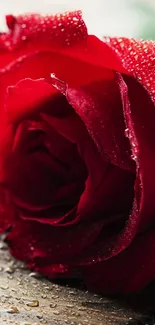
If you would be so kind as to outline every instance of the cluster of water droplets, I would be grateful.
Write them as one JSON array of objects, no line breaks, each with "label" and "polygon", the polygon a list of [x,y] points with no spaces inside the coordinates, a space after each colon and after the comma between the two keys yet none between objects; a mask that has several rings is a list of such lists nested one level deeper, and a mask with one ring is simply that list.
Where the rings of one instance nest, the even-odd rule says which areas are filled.
[{"label": "cluster of water droplets", "polygon": [[104,38],[104,40],[119,56],[124,67],[145,87],[151,96],[153,101],[155,102],[155,80],[154,76],[155,70],[155,41],[140,40],[123,38]]},{"label": "cluster of water droplets", "polygon": [[11,16],[7,16],[7,22],[10,32],[2,34],[0,39],[2,46],[7,48],[16,46],[20,45],[22,41],[32,41],[39,40],[39,42],[51,42],[52,47],[54,42],[59,45],[67,46],[75,44],[80,41],[87,37],[87,30],[86,26],[84,22],[80,11],[75,11],[73,12],[68,12],[61,14],[53,15],[45,15],[33,14],[21,15],[17,17]]},{"label": "cluster of water droplets", "polygon": [[138,166],[138,151],[135,141],[134,137],[130,131],[129,128],[126,128],[125,131],[125,135],[129,140],[131,147],[132,153],[131,157],[136,163]]}]

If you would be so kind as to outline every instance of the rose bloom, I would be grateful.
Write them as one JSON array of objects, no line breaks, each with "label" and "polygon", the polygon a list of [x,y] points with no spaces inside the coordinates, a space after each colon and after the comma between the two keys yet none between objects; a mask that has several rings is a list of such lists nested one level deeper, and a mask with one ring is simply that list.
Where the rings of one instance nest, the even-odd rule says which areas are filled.
[{"label": "rose bloom", "polygon": [[155,43],[150,41],[137,41],[133,39],[107,38],[100,40],[94,36],[88,34],[80,12],[73,12],[54,16],[24,15],[16,17],[7,16],[8,32],[0,34],[0,213],[0,224],[1,232],[7,231],[7,239],[12,255],[26,263],[28,267],[52,279],[80,276],[91,291],[125,293],[140,290],[155,278],[155,133],[154,129],[155,119],[155,96],[154,59]]}]

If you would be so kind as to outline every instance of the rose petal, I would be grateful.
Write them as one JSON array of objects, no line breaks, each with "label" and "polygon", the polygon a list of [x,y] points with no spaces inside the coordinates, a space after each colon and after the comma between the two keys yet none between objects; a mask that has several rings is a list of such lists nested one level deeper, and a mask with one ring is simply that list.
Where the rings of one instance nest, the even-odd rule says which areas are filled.
[{"label": "rose petal", "polygon": [[[6,172],[5,183],[10,191],[14,202],[20,212],[21,208],[27,210],[27,215],[34,213],[34,219],[41,216],[37,213],[42,211],[42,219],[48,216],[50,225],[54,222],[53,218],[66,215],[68,210],[72,209],[78,202],[81,192],[83,192],[85,180],[87,176],[87,171],[83,161],[78,154],[76,146],[72,143],[68,141],[53,130],[48,128],[42,123],[43,132],[39,135],[37,128],[35,129],[31,129],[31,123],[23,123],[20,126],[20,132],[18,131],[18,140],[17,140],[8,163],[5,167]],[[34,123],[32,123],[33,128],[34,128]]]},{"label": "rose petal", "polygon": [[[155,60],[154,56],[155,50],[155,41],[140,40],[136,40],[132,38],[131,39],[123,38],[104,38],[104,40],[109,46],[119,57],[125,69],[137,79],[148,91],[154,102],[155,100],[155,80],[154,76]],[[111,68],[113,68],[113,61],[111,64]]]},{"label": "rose petal", "polygon": [[[120,63],[119,60],[107,46],[97,38],[93,36],[88,37],[86,25],[82,19],[81,11],[73,11],[55,15],[43,15],[35,14],[21,15],[16,17],[9,14],[6,18],[7,24],[10,30],[9,33],[3,34],[1,42],[8,51],[12,51],[13,49],[12,57],[10,56],[11,61],[16,58],[21,57],[23,52],[25,54],[31,53],[37,50],[51,50],[52,47],[54,52],[55,51],[64,55],[71,56],[83,61],[99,66],[99,65],[103,66],[104,60],[110,62],[112,58],[116,64]],[[10,42],[5,43],[5,36],[10,35]],[[8,64],[9,62],[9,57],[8,53],[5,53],[6,57],[8,54]],[[73,45],[76,45],[76,50]],[[106,53],[104,53],[106,49]]]},{"label": "rose petal", "polygon": [[89,289],[95,291],[102,293],[115,293],[120,294],[136,292],[142,290],[146,286],[152,281],[154,280],[155,274],[155,261],[154,257],[155,245],[155,230],[153,229],[147,231],[136,237],[130,246],[121,253],[109,260],[102,263],[98,262],[93,264],[93,258],[92,261],[92,265],[87,266],[83,268],[83,273],[84,280]]},{"label": "rose petal", "polygon": [[42,79],[37,80],[25,79],[26,80],[21,80],[18,84],[14,86],[8,87],[7,91],[6,102],[6,113],[8,117],[8,122],[11,123],[18,123],[24,119],[24,118],[28,119],[29,117],[30,116],[41,109],[42,105],[52,97],[56,92],[56,91],[46,80]]},{"label": "rose petal", "polygon": [[[116,231],[111,237],[106,238],[103,234],[98,241],[79,258],[79,263],[87,263],[91,265],[93,259],[93,263],[97,263],[99,253],[100,262],[106,261],[108,259],[112,258],[129,246],[134,239],[136,235],[143,231],[151,225],[154,225],[154,213],[155,215],[154,195],[155,191],[153,190],[154,182],[153,176],[154,174],[154,123],[153,125],[154,106],[146,90],[135,80],[124,75],[124,80],[119,74],[118,79],[118,83],[120,87],[121,94],[124,107],[124,114],[126,123],[129,130],[129,139],[132,151],[137,167],[137,172],[135,186],[135,198],[132,211],[128,221],[124,228],[117,235]],[[138,93],[141,96],[137,96]]]},{"label": "rose petal", "polygon": [[[93,141],[90,141],[90,137],[87,133],[83,134],[82,141],[78,141],[78,146],[80,154],[83,158],[88,169],[89,175],[84,193],[82,195],[78,207],[79,218],[89,218],[92,214],[101,215],[105,218],[114,211],[118,214],[123,211],[118,210],[121,206],[124,210],[124,205],[119,201],[124,202],[127,211],[132,203],[133,194],[132,191],[132,187],[134,179],[134,173],[133,175],[123,170],[122,167],[134,171],[134,163],[131,161],[129,144],[125,136],[125,127],[123,119],[123,114],[119,92],[116,85],[116,79],[104,82],[90,84],[83,88],[75,89],[71,89],[66,86],[66,96],[68,100],[85,124],[86,128],[90,134]],[[61,93],[61,81],[54,77],[52,79],[53,84]],[[58,123],[64,128],[64,120],[63,120],[57,122],[53,121],[52,127]],[[117,165],[121,168],[114,168],[111,163]],[[116,123],[120,119],[120,124],[119,129]],[[78,128],[81,130],[78,124],[76,122],[77,132],[78,135]],[[109,196],[114,204],[112,205],[109,200]],[[110,124],[112,118],[112,126]],[[109,161],[106,159],[108,155]],[[114,94],[112,97],[112,90]]]},{"label": "rose petal", "polygon": [[[83,162],[77,152],[75,145],[71,142],[67,140],[59,134],[59,127],[56,133],[53,128],[49,127],[49,117],[46,124],[44,121],[23,122],[16,131],[14,137],[9,140],[12,141],[12,148],[10,153],[5,147],[5,160],[3,155],[1,158],[1,164],[3,171],[3,180],[11,192],[13,200],[19,212],[22,217],[28,216],[32,219],[40,218],[39,214],[42,209],[42,220],[44,217],[49,224],[61,222],[66,218],[68,223],[71,214],[66,212],[71,210],[77,203],[80,195],[84,188],[84,184],[87,172]],[[16,86],[9,89],[6,104],[6,115],[8,118],[8,125],[13,123],[15,124],[24,118],[32,117],[34,113],[40,110],[50,113],[52,118],[52,110],[54,110],[54,117],[56,114],[55,109],[56,97],[51,96],[54,88],[43,80],[32,81],[28,79],[20,82]],[[66,115],[73,115],[71,108],[67,106],[63,96],[58,96],[59,100],[60,110],[63,113],[61,118]],[[61,106],[65,105],[64,108],[68,107],[65,113]],[[56,185],[59,179],[61,186]],[[36,135],[33,140],[32,134]],[[44,193],[41,192],[44,187]],[[34,216],[31,215],[33,210]],[[59,117],[62,115],[57,113]],[[47,149],[45,153],[44,147]],[[48,172],[48,177],[45,176]],[[51,189],[54,188],[54,193]],[[52,104],[52,97],[54,101]]]},{"label": "rose petal", "polygon": [[[127,76],[124,76],[124,81],[120,77],[120,86],[125,93],[127,86],[128,88],[128,92],[129,102],[127,98],[124,101],[124,105],[126,123],[129,130],[129,141],[130,141],[133,154],[133,159],[137,160],[136,161],[137,167],[137,175],[140,179],[140,190],[139,190],[141,194],[136,196],[139,197],[139,225],[138,227],[141,231],[147,227],[154,223],[155,207],[154,200],[155,202],[155,178],[154,171],[155,159],[155,155],[154,142],[155,144],[154,126],[155,114],[154,105],[150,97],[147,92],[136,80],[128,78]],[[136,224],[135,227],[136,230]]]},{"label": "rose petal", "polygon": [[23,41],[40,42],[46,42],[57,43],[64,46],[68,46],[78,42],[86,38],[87,36],[87,29],[82,17],[81,11],[75,11],[71,12],[67,12],[62,14],[50,15],[46,15],[42,16],[38,14],[32,14],[22,15],[15,17],[11,15],[6,16],[6,21],[9,28],[11,32],[12,43],[12,47],[21,46]]},{"label": "rose petal", "polygon": [[[22,82],[17,85],[17,87],[10,87],[8,90],[8,94],[4,96],[6,110],[1,110],[0,113],[0,171],[0,175],[1,183],[5,177],[4,173],[6,161],[8,157],[8,155],[11,151],[16,130],[16,123],[20,121],[23,117],[27,117],[31,113],[32,109],[38,108],[38,106],[34,104],[39,102],[40,103],[46,98],[51,96],[55,92],[54,88],[47,83],[43,80],[38,81],[38,82],[26,80],[24,85],[28,87],[22,87]],[[31,86],[33,84],[34,93]],[[37,97],[37,92],[39,95]],[[39,94],[38,91],[39,89]]]},{"label": "rose petal", "polygon": [[16,216],[16,212],[10,198],[10,196],[8,192],[4,187],[0,186],[0,233],[7,231],[11,227],[14,222]]},{"label": "rose petal", "polygon": [[82,224],[76,224],[71,227],[52,227],[33,221],[27,221],[17,218],[14,222],[12,231],[8,235],[8,239],[11,249],[12,254],[18,259],[33,263],[36,267],[40,264],[38,263],[45,264],[47,260],[49,264],[55,264],[59,263],[63,264],[63,261],[69,262],[70,258],[74,257],[78,254],[86,247],[92,244],[100,232],[102,228],[103,221],[102,220],[90,223],[91,222],[86,222]]},{"label": "rose petal", "polygon": [[66,95],[69,102],[74,108],[76,112],[84,122],[102,157],[106,160],[113,164],[125,169],[134,171],[135,170],[133,162],[131,159],[131,154],[129,142],[125,135],[125,128],[122,105],[120,94],[116,83],[115,74],[112,80],[105,80],[95,83],[90,84],[84,87],[77,89],[73,89],[69,88]]}]

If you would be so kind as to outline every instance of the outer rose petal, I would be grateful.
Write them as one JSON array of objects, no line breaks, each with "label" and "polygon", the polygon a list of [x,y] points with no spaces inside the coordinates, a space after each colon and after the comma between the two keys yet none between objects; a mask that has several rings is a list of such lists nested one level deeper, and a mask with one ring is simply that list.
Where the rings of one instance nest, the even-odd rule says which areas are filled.
[{"label": "outer rose petal", "polygon": [[0,233],[7,231],[12,225],[13,224],[16,217],[16,212],[12,203],[11,202],[9,194],[1,185],[0,188]]},{"label": "outer rose petal", "polygon": [[8,27],[10,30],[12,43],[10,44],[13,48],[18,47],[24,40],[35,42],[51,42],[56,43],[60,45],[67,46],[72,45],[80,41],[84,40],[87,36],[87,29],[82,17],[81,11],[74,11],[72,12],[68,12],[51,16],[52,15],[46,15],[42,16],[38,14],[21,15],[17,17],[10,15],[6,16],[6,20]]},{"label": "outer rose petal", "polygon": [[[139,179],[140,185],[137,195],[138,206],[139,212],[139,225],[134,224],[135,231],[138,225],[138,231],[142,231],[153,224],[154,224],[155,212],[155,175],[154,171],[155,161],[155,134],[154,130],[155,112],[155,108],[153,103],[146,90],[135,80],[124,76],[124,81],[120,76],[119,81],[122,94],[122,98],[124,102],[124,112],[127,128],[128,126],[128,135],[132,150],[133,154],[133,158],[135,159],[137,167],[137,179]],[[128,96],[127,93],[127,86],[128,88]]]},{"label": "outer rose petal", "polygon": [[[116,66],[120,63],[118,58],[113,53],[110,49],[94,36],[88,36],[86,26],[84,22],[80,11],[76,11],[74,12],[67,12],[63,14],[59,14],[54,16],[46,15],[48,16],[42,16],[38,14],[27,15],[23,15],[16,17],[10,15],[6,17],[8,26],[10,29],[10,43],[4,41],[7,34],[1,34],[1,41],[6,51],[5,56],[6,58],[8,53],[8,63],[14,59],[26,54],[33,53],[38,50],[52,50],[54,52],[60,53],[97,66],[103,66],[104,59],[106,58],[104,52],[105,48],[108,55],[108,65],[113,58],[113,63],[115,62]],[[99,54],[102,49],[100,57]]]},{"label": "outer rose petal", "polygon": [[[87,36],[86,29],[79,12],[70,14],[44,17],[37,15],[23,16],[15,17],[9,16],[7,20],[11,33],[10,35],[13,52],[7,53],[11,60],[20,58],[21,60],[23,54],[27,56],[37,51],[51,51],[61,55],[69,57],[79,62],[86,62],[97,67],[104,68],[113,69],[116,71],[123,72],[134,75],[150,90],[152,95],[154,92],[154,81],[153,77],[154,61],[154,42],[140,41],[124,39],[119,39],[113,38],[109,39],[105,38],[106,44],[93,36]],[[64,33],[68,30],[68,36],[75,38],[71,46],[62,46],[61,40],[66,38]],[[55,68],[49,72],[56,72],[59,78],[68,82],[59,72]],[[63,21],[64,31],[62,38],[60,37],[60,33],[62,21]],[[34,21],[38,31],[31,31],[34,25]],[[57,46],[54,40],[55,34],[58,40]],[[102,76],[102,72],[99,72],[98,79]],[[40,36],[45,33],[48,38]],[[8,52],[12,50],[7,44]],[[49,41],[49,33],[51,38],[51,44]],[[14,50],[17,45],[19,50]],[[63,62],[63,68],[67,65]],[[76,71],[77,73],[79,71],[80,65]],[[43,77],[43,75],[39,75],[37,77]],[[76,33],[73,33],[75,27]],[[83,71],[82,65],[80,71]],[[53,28],[55,32],[53,35]],[[17,29],[18,33],[15,32]],[[72,45],[74,42],[75,46]],[[68,26],[68,21],[70,22]],[[77,33],[77,28],[79,29]],[[17,59],[17,64],[19,63]]]},{"label": "outer rose petal", "polygon": [[[154,224],[155,206],[155,194],[154,186],[155,182],[154,178],[154,145],[155,141],[154,136],[154,105],[146,90],[135,80],[130,77],[124,76],[127,86],[122,77],[119,75],[118,81],[120,88],[124,110],[125,121],[128,128],[128,133],[132,151],[137,167],[137,176],[135,184],[135,199],[132,212],[126,225],[119,235],[113,234],[110,240],[102,235],[93,247],[91,247],[90,251],[87,250],[82,258],[84,264],[84,258],[86,263],[91,264],[92,262],[91,256],[93,252],[93,262],[98,264],[97,259],[98,252],[100,257],[100,262],[115,256],[131,244],[136,235],[143,231],[149,226]],[[148,277],[147,281],[151,281],[153,279]]]},{"label": "outer rose petal", "polygon": [[[52,266],[54,264],[66,264],[70,267],[72,263],[72,258],[77,256],[85,248],[92,244],[98,236],[103,226],[104,221],[100,220],[90,223],[89,221],[67,227],[52,227],[48,225],[33,221],[27,220],[23,220],[20,218],[16,218],[13,225],[12,230],[8,235],[8,240],[11,247],[12,254],[17,258],[26,261],[27,263],[31,263],[32,266],[39,269],[39,265],[43,265],[47,264]],[[52,276],[52,273],[47,275]]]},{"label": "outer rose petal", "polygon": [[[96,80],[109,79],[113,78],[112,72],[103,67],[96,66],[84,60],[74,57],[74,53],[77,53],[77,48],[73,47],[69,50],[73,52],[73,55],[66,54],[58,50],[58,53],[51,48],[46,50],[38,51],[36,50],[20,57],[2,70],[0,72],[0,100],[1,108],[4,104],[4,99],[6,90],[8,86],[14,85],[23,79],[28,78],[34,79],[45,78],[49,80],[51,73],[55,73],[60,79],[65,81],[73,87],[88,84]],[[85,46],[81,50],[81,54],[85,55],[86,50]]]},{"label": "outer rose petal", "polygon": [[[155,248],[155,229],[151,229],[146,231],[135,238],[129,247],[120,254],[104,262],[93,263],[93,258],[91,265],[83,267],[83,272],[84,280],[89,289],[95,291],[109,293],[109,292],[116,293],[126,293],[135,292],[141,290],[153,280],[155,276],[155,260],[154,256]],[[100,256],[97,257],[100,259]]]},{"label": "outer rose petal", "polygon": [[101,155],[103,159],[108,161],[113,164],[119,167],[124,168],[128,170],[135,171],[135,167],[131,157],[130,145],[128,140],[125,136],[125,127],[122,109],[122,104],[119,89],[117,85],[115,74],[112,80],[104,80],[99,82],[95,82],[90,85],[76,89],[68,88],[66,94],[68,100],[85,124]]},{"label": "outer rose petal", "polygon": [[4,33],[0,35],[1,62],[2,67],[14,59],[22,55],[21,47],[23,47],[23,42],[25,45],[25,40],[30,40],[34,45],[34,42],[39,45],[41,43],[55,43],[55,44],[65,46],[71,43],[72,45],[76,42],[81,41],[86,38],[87,34],[87,29],[85,24],[82,19],[80,10],[75,12],[62,14],[58,15],[50,16],[43,16],[35,14],[27,15],[23,15],[16,17],[10,15],[6,16],[6,22],[9,29],[9,33]]},{"label": "outer rose petal", "polygon": [[[135,205],[127,225],[117,241],[113,233],[109,242],[110,234],[107,239],[103,232],[96,243],[91,247],[90,251],[86,249],[85,256],[90,256],[87,262],[89,266],[84,267],[84,274],[87,284],[93,289],[101,291],[130,292],[140,290],[146,285],[154,279],[155,268],[154,261],[154,249],[155,245],[154,236],[154,230],[146,230],[150,225],[154,225],[155,206],[154,203],[155,199],[153,186],[155,182],[153,178],[154,176],[154,117],[154,106],[146,91],[134,80],[128,77],[124,77],[126,85],[121,76],[119,76],[119,83],[123,101],[125,118],[128,129],[129,139],[131,142],[131,147],[133,152],[133,156],[137,164],[137,178],[135,186]],[[111,254],[107,255],[106,250],[113,243]],[[93,273],[97,273],[100,277],[92,277]],[[124,249],[122,253],[118,254],[120,248]],[[111,272],[115,268],[115,273]],[[128,86],[128,93],[127,88],[126,83]],[[142,96],[137,97],[138,94]],[[124,250],[128,245],[129,247]],[[143,110],[141,109],[143,104]],[[94,253],[92,257],[93,250]]]},{"label": "outer rose petal", "polygon": [[[133,39],[121,38],[103,38],[109,46],[119,57],[125,69],[131,74],[147,89],[153,100],[155,103],[155,80],[154,76],[155,62],[155,42],[153,41],[137,40]],[[113,62],[110,67],[113,68]]]},{"label": "outer rose petal", "polygon": [[[111,47],[93,36],[87,36],[85,26],[85,31],[80,30],[80,40],[75,33],[75,43],[68,46],[62,45],[62,42],[59,43],[60,23],[61,16],[52,16],[44,17],[37,15],[32,16],[8,17],[8,25],[12,31],[10,35],[12,44],[14,44],[14,37],[15,37],[17,49],[15,49],[13,45],[12,49],[8,46],[5,54],[5,58],[9,56],[12,63],[5,68],[3,72],[1,70],[0,86],[1,84],[1,102],[5,90],[7,86],[17,83],[21,79],[26,77],[37,78],[44,77],[48,78],[53,71],[61,80],[66,81],[71,86],[80,86],[94,81],[112,78],[110,71],[112,69],[116,71],[123,72],[134,75],[149,88],[154,88],[152,76],[154,64],[153,61],[154,43],[141,41],[137,42],[134,40],[119,39],[117,43],[115,39],[109,39],[113,46]],[[74,23],[69,25],[69,32],[68,34],[71,38],[73,34],[70,25],[74,28],[74,24],[80,24],[77,26],[84,26],[79,13],[78,12],[76,21],[76,13],[67,14],[62,16],[67,31],[68,18]],[[58,31],[58,43],[53,41],[52,35],[50,43],[47,39],[52,28]],[[38,31],[31,34],[31,20],[36,22],[38,27]],[[40,39],[42,26],[45,22],[46,27],[44,33],[48,36]],[[145,79],[143,73],[143,69],[137,69],[137,63],[145,68]],[[16,24],[21,32],[17,35],[13,33],[16,29]],[[138,58],[136,62],[132,62],[133,54]],[[3,58],[2,65],[4,66]],[[25,29],[27,34],[25,35]],[[119,46],[119,52],[117,48]],[[123,52],[123,61],[122,59]]]},{"label": "outer rose petal", "polygon": [[[0,100],[1,108],[4,104],[4,100],[6,88],[15,84],[20,80],[26,78],[31,78],[35,79],[42,78],[49,78],[51,73],[55,73],[58,77],[73,86],[90,83],[95,80],[111,78],[111,71],[106,69],[110,66],[112,60],[115,68],[124,71],[121,67],[119,59],[108,46],[93,36],[88,36],[86,32],[86,28],[79,12],[74,12],[62,15],[43,17],[39,15],[21,16],[17,18],[10,16],[7,19],[10,30],[9,34],[1,34],[0,39],[3,49],[1,49],[0,57],[1,57],[0,63],[2,67],[0,71]],[[71,41],[69,45],[66,42],[66,33]],[[34,30],[34,24],[38,28],[32,33],[32,27]],[[100,52],[100,57],[97,56]]]}]

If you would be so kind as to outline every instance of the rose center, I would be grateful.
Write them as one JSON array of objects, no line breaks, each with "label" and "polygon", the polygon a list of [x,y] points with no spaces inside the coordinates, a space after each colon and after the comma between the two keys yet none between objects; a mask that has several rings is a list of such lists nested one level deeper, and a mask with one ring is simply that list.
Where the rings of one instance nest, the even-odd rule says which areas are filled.
[{"label": "rose center", "polygon": [[51,213],[55,216],[61,216],[74,208],[78,203],[80,196],[84,189],[87,176],[87,170],[84,162],[80,156],[76,145],[67,140],[53,129],[47,127],[46,123],[24,121],[19,125],[16,135],[16,144],[13,155],[12,164],[12,170],[9,174],[9,179],[8,186],[14,202],[20,209],[39,212],[40,211],[52,209]]}]

